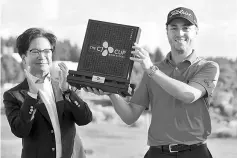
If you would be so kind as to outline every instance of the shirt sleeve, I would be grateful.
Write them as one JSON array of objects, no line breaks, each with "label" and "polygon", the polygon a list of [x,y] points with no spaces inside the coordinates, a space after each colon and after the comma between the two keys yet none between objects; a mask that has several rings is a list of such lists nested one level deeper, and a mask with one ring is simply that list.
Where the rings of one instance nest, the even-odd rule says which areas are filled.
[{"label": "shirt sleeve", "polygon": [[212,94],[217,84],[217,83],[219,76],[220,71],[219,69],[219,65],[217,63],[210,61],[209,61],[193,76],[194,77],[190,79],[189,82],[194,82],[198,83],[203,86],[206,90],[207,91],[207,95],[205,96],[212,96]]},{"label": "shirt sleeve", "polygon": [[138,87],[135,91],[133,96],[132,97],[130,101],[130,103],[133,103],[138,105],[143,106],[147,108],[149,107],[149,97],[147,85],[148,81],[148,77],[146,73],[145,74],[144,72],[143,77]]}]

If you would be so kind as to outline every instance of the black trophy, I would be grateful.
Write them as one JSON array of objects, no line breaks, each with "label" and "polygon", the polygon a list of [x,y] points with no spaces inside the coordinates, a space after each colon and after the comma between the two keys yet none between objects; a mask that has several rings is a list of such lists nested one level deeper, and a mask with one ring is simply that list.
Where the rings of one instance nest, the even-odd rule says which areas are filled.
[{"label": "black trophy", "polygon": [[77,87],[79,90],[83,87],[91,87],[103,90],[105,92],[117,93],[123,96],[130,96],[133,94],[135,86],[132,84],[130,84],[130,79],[133,66],[133,61],[129,59],[131,55],[132,47],[136,41],[137,44],[140,36],[140,28],[138,27],[112,23],[94,20],[89,19],[88,23],[87,28],[79,61],[77,71],[69,70],[69,74],[67,78],[68,83],[73,86]]}]

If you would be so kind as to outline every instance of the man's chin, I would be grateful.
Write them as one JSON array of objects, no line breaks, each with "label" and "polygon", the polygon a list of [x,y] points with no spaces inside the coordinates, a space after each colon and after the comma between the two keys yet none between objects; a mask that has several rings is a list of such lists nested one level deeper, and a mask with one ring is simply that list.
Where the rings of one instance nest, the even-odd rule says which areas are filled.
[{"label": "man's chin", "polygon": [[37,67],[40,69],[49,69],[49,64],[37,64]]},{"label": "man's chin", "polygon": [[178,53],[179,54],[184,54],[185,53],[185,49],[183,48],[176,48],[176,50]]},{"label": "man's chin", "polygon": [[38,67],[37,71],[38,69],[38,72],[42,72],[47,73],[50,71],[49,66],[42,66]]}]

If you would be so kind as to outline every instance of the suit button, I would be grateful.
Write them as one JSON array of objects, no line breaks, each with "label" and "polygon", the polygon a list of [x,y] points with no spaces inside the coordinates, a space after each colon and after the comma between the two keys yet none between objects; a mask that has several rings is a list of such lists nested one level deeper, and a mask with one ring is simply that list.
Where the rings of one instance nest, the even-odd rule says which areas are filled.
[{"label": "suit button", "polygon": [[55,151],[55,148],[52,148],[52,151]]},{"label": "suit button", "polygon": [[53,129],[52,131],[51,129],[51,133],[54,133]]}]

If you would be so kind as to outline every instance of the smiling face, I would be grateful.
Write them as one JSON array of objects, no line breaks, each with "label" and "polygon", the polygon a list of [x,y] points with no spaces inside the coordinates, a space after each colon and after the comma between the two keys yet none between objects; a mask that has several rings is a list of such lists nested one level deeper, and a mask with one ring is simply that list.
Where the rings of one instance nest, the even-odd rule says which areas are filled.
[{"label": "smiling face", "polygon": [[181,55],[188,56],[192,51],[194,44],[194,40],[197,34],[198,30],[196,26],[192,24],[188,21],[184,19],[180,18],[179,19],[175,19],[171,21],[167,27],[167,34],[168,38],[171,48],[172,53],[178,53],[175,55]]},{"label": "smiling face", "polygon": [[[52,63],[52,56],[51,45],[47,38],[43,37],[38,37],[32,40],[26,53],[26,55],[23,55],[23,61],[26,67],[26,68],[30,68],[30,73],[35,76],[41,76],[49,73],[50,67]],[[38,49],[40,51],[42,51],[40,53],[36,53]],[[41,50],[47,50],[44,52]]]}]

